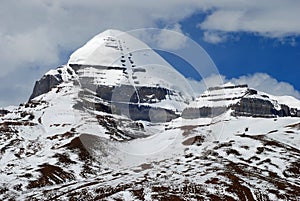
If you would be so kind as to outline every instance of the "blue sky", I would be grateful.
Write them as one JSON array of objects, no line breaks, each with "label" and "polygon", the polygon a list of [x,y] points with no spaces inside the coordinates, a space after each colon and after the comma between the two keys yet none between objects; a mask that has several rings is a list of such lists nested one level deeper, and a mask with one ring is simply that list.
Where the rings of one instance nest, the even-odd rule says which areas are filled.
[{"label": "blue sky", "polygon": [[199,15],[194,15],[180,22],[183,33],[187,33],[192,39],[196,41],[206,50],[213,60],[221,74],[222,74],[229,78],[235,78],[244,75],[258,73],[256,72],[266,73],[280,81],[291,83],[297,90],[300,90],[300,38],[296,36],[285,38],[270,38],[247,32],[238,32],[230,35],[231,39],[224,42],[215,44],[209,43],[203,40],[203,32],[199,32],[199,30],[196,26],[200,19],[203,18],[203,14],[197,14]]},{"label": "blue sky", "polygon": [[[25,1],[12,0],[1,2],[0,13],[0,95],[0,106],[15,105],[28,100],[35,81],[50,69],[66,63],[70,54],[97,34],[108,29],[117,29],[125,31],[149,27],[170,29],[186,35],[203,47],[214,61],[220,73],[226,81],[241,83],[247,82],[251,87],[277,95],[290,95],[300,98],[300,83],[299,79],[300,71],[300,22],[300,1],[288,0],[255,0],[251,1],[241,0],[193,0],[187,1],[183,0],[163,1],[154,0],[148,2],[136,0],[126,1],[118,0],[102,1],[88,0],[84,1],[70,0],[55,1],[51,0],[29,0]],[[177,61],[170,61],[176,64],[181,64]],[[179,41],[173,41],[175,45]]]}]

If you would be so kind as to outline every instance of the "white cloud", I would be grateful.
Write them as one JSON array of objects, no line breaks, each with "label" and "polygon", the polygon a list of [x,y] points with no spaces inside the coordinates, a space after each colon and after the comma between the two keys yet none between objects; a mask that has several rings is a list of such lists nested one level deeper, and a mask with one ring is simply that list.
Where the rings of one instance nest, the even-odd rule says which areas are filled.
[{"label": "white cloud", "polygon": [[57,64],[59,61],[59,55],[58,44],[53,44],[53,43],[47,34],[47,30],[42,28],[34,30],[30,33],[25,33],[15,34],[14,36],[6,35],[7,36],[0,35],[0,40],[1,68],[0,66],[1,72],[0,77],[4,76],[8,73],[13,71],[20,66],[33,65],[37,64],[42,65],[48,65]]},{"label": "white cloud", "polygon": [[[155,27],[157,20],[175,26],[166,28],[182,33],[181,28],[178,22],[195,12],[204,11],[210,11],[210,15],[198,26],[205,30],[204,40],[213,43],[220,43],[227,39],[225,32],[236,32],[241,31],[252,32],[271,37],[279,37],[292,36],[300,34],[300,24],[298,20],[300,16],[300,2],[291,0],[253,1],[230,0],[222,2],[215,0],[192,1],[176,0],[170,2],[160,1],[143,2],[136,0],[128,2],[120,0],[110,1],[102,1],[90,0],[84,1],[64,0],[58,1],[46,0],[42,1],[32,0],[23,1],[12,0],[1,2],[0,11],[1,15],[0,22],[0,52],[1,66],[0,77],[27,63],[33,63],[41,66],[46,63],[56,65],[60,64],[60,52],[66,50],[71,51],[76,49],[96,34],[108,28],[115,28],[123,30],[146,27]],[[173,38],[171,42],[167,32],[160,32],[162,40],[158,40],[163,48],[173,49],[180,48],[184,43],[184,37]],[[290,43],[294,44],[292,38]]]},{"label": "white cloud", "polygon": [[186,47],[189,42],[190,42],[188,37],[182,32],[180,24],[176,23],[177,24],[169,25],[162,29],[156,28],[147,28],[132,30],[128,32],[128,33],[144,42],[150,46],[151,48],[166,51],[173,51],[182,49]]},{"label": "white cloud", "polygon": [[182,32],[181,27],[179,24],[175,24],[172,28],[169,29],[168,27],[160,31],[160,32],[156,37],[156,42],[158,47],[164,50],[176,50],[180,49],[184,47],[187,40],[186,36],[184,36]]},{"label": "white cloud", "polygon": [[256,0],[252,1],[245,1],[233,0],[226,3],[228,4],[219,4],[215,1],[211,1],[210,7],[212,10],[211,12],[204,21],[199,23],[199,27],[204,30],[211,32],[251,32],[263,36],[273,38],[279,38],[292,37],[300,34],[300,23],[298,23],[298,19],[300,19],[300,1],[286,0],[288,1],[274,0],[270,1],[264,0],[260,1]]},{"label": "white cloud", "polygon": [[[155,27],[157,20],[176,25],[170,29],[177,31],[181,31],[177,22],[192,13],[191,4],[186,4],[181,0],[176,0],[171,3],[162,1],[158,2],[143,2],[135,0],[129,2],[120,0],[110,1],[100,1],[90,0],[84,1],[64,0],[58,1],[46,0],[42,1],[34,0],[21,1],[13,0],[1,2],[0,13],[1,13],[0,24],[0,58],[1,62],[0,69],[0,77],[6,76],[10,72],[27,64],[32,64],[42,66],[46,64],[53,65],[59,65],[61,61],[61,52],[75,50],[96,34],[110,28],[114,28],[126,31],[137,28],[150,27]],[[181,40],[175,40],[173,47],[167,41],[161,44],[167,47],[175,48],[181,45]],[[167,34],[162,31],[161,36],[167,39]]]},{"label": "white cloud", "polygon": [[210,87],[212,87],[224,84],[230,82],[237,85],[243,84],[247,84],[249,87],[272,95],[281,96],[287,95],[290,96],[300,99],[300,92],[295,89],[292,85],[286,82],[281,82],[276,80],[276,79],[265,73],[256,73],[254,74],[245,76],[241,76],[237,78],[228,79],[223,75],[213,75],[203,79],[201,81],[197,81],[190,79],[187,80],[196,94],[200,94],[206,90]]},{"label": "white cloud", "polygon": [[225,34],[222,34],[218,32],[213,32],[205,31],[204,34],[203,40],[209,43],[216,44],[226,41],[227,37]]},{"label": "white cloud", "polygon": [[280,96],[287,95],[300,99],[300,95],[299,91],[295,90],[295,88],[290,84],[286,82],[280,82],[273,78],[269,75],[264,73],[258,73],[251,75],[243,76],[229,80],[229,81],[234,83],[237,84],[248,84],[249,87],[256,89],[260,91],[268,93],[272,95],[276,95]]},{"label": "white cloud", "polygon": [[199,95],[209,88],[212,87],[224,84],[226,81],[226,80],[225,76],[221,75],[217,75],[215,74],[208,77],[204,78],[200,81],[198,81],[191,79],[187,79],[187,80],[191,87],[194,91],[194,94]]}]

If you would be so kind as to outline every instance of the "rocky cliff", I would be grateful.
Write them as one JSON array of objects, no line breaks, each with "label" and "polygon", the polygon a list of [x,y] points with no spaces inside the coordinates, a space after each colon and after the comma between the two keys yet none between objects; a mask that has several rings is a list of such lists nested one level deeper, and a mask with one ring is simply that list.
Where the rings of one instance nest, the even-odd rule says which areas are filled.
[{"label": "rocky cliff", "polygon": [[251,89],[246,85],[236,85],[228,84],[224,86],[210,88],[196,99],[196,101],[191,103],[187,108],[183,110],[182,117],[189,119],[205,117],[215,117],[227,111],[232,110],[231,114],[234,116],[244,116],[255,117],[270,118],[279,116],[280,117],[284,117],[288,116],[293,117],[299,117],[299,109],[284,104],[280,104],[276,99],[273,99],[264,93]]},{"label": "rocky cliff", "polygon": [[40,95],[44,94],[48,92],[53,88],[63,82],[63,81],[60,75],[58,74],[56,75],[45,75],[38,81],[36,81],[33,91],[29,99],[30,100],[31,100],[36,97]]}]

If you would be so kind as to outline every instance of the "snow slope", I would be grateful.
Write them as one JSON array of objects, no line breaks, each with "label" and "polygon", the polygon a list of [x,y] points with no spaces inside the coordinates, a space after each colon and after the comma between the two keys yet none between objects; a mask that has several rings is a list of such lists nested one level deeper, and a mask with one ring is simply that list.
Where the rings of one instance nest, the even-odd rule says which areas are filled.
[{"label": "snow slope", "polygon": [[[299,108],[300,110],[300,100],[296,99],[295,97],[289,96],[276,96],[268,94],[266,95],[268,96],[272,99],[277,100],[279,104],[285,104],[291,107],[292,108]],[[266,93],[261,93],[264,94]]]},{"label": "snow slope", "polygon": [[[95,77],[95,82],[99,84],[115,85],[120,84],[130,84],[136,86],[158,86],[177,90],[189,97],[189,92],[192,92],[191,88],[184,77],[160,56],[147,45],[141,41],[127,33],[116,30],[108,30],[101,33],[93,38],[71,55],[67,65],[71,66],[75,64],[79,65],[92,66],[88,69],[84,70],[85,77],[92,73]],[[120,71],[108,71],[104,72],[100,67],[106,67],[113,66],[115,67],[126,68],[127,75],[127,79],[118,78],[120,75]]]},{"label": "snow slope", "polygon": [[[172,83],[178,84],[176,80],[171,82],[169,76],[175,73],[167,64],[160,73],[150,61],[141,59],[147,56],[140,53],[135,61],[133,49],[146,46],[125,33],[125,44],[120,31],[110,30],[97,36],[72,55],[68,65],[49,71],[47,75],[61,75],[64,81],[49,91],[20,106],[8,108],[0,117],[0,200],[170,200],[298,200],[300,195],[300,151],[298,146],[300,142],[300,117],[280,117],[260,118],[233,116],[230,109],[215,117],[188,119],[179,117],[167,122],[135,121],[123,115],[95,109],[96,104],[110,104],[82,87],[90,81],[93,86],[104,86],[128,84],[137,78],[142,86],[151,86],[160,85],[178,90]],[[198,106],[226,106],[237,103],[244,96],[272,101],[273,104],[284,104],[298,107],[299,101],[289,97],[276,97],[261,93],[249,94],[248,87],[228,84],[209,90],[192,103]],[[176,108],[180,105],[176,99],[167,99],[156,104],[165,107],[169,104]],[[129,65],[131,59],[143,66],[147,73],[141,71],[133,72],[135,68]],[[125,62],[117,61],[113,66],[114,56],[122,58],[122,51],[128,57]],[[155,62],[166,65],[160,58],[153,58]],[[150,51],[148,56],[153,57],[157,53]],[[126,78],[126,71],[129,77],[132,70],[132,78]],[[73,69],[72,64],[81,68]]]}]

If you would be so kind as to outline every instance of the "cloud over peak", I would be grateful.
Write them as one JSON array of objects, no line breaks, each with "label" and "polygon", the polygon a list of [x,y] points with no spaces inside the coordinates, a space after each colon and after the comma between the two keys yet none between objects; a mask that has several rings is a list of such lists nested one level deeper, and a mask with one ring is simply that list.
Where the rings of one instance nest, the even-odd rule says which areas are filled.
[{"label": "cloud over peak", "polygon": [[235,84],[248,84],[249,87],[268,93],[272,95],[276,95],[280,96],[287,95],[300,99],[300,93],[290,84],[286,82],[281,82],[277,80],[269,75],[265,73],[257,73],[250,75],[242,76],[238,78],[234,78],[229,81],[233,82]]},{"label": "cloud over peak", "polygon": [[[300,2],[291,0],[283,1],[277,0],[267,1],[269,0],[255,1],[243,1],[233,0],[226,3],[228,4],[219,4],[215,1],[212,1],[211,6],[212,10],[205,20],[199,23],[198,26],[203,30],[209,31],[209,33],[217,32],[225,32],[228,34],[236,32],[248,32],[257,34],[266,37],[282,39],[280,38],[292,37],[300,35],[300,25],[297,19],[300,19]],[[216,42],[213,39],[212,43]]]}]

